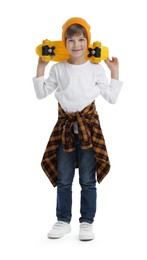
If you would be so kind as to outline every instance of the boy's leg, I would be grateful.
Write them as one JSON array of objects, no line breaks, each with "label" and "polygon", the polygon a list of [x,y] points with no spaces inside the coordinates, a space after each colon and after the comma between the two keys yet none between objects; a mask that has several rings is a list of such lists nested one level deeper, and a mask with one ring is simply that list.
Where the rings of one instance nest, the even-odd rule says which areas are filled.
[{"label": "boy's leg", "polygon": [[96,196],[97,198],[96,189],[96,167],[97,163],[95,158],[94,156],[94,152],[92,148],[88,149],[81,149],[80,144],[78,147],[78,155],[79,175],[79,180],[81,187],[81,209],[80,207],[81,216],[79,220],[81,224],[83,222],[89,223],[91,224],[94,220],[95,215],[96,211]]},{"label": "boy's leg", "polygon": [[56,213],[58,221],[63,221],[69,223],[70,223],[72,214],[71,215],[72,199],[72,184],[74,176],[75,171],[76,151],[70,152],[64,152],[62,143],[60,143],[58,150],[58,159],[57,157],[58,163],[57,168],[58,172],[57,191],[57,202]]}]

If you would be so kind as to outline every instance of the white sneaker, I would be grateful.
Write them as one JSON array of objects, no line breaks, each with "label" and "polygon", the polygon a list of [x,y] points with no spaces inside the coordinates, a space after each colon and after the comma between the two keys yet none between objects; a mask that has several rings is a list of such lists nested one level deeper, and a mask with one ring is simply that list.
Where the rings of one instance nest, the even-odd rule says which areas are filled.
[{"label": "white sneaker", "polygon": [[92,227],[92,224],[86,222],[82,222],[80,225],[79,238],[80,240],[85,241],[92,240],[94,239],[94,235]]},{"label": "white sneaker", "polygon": [[66,234],[70,233],[71,231],[70,223],[69,225],[67,222],[61,221],[59,221],[55,223],[52,228],[50,232],[47,234],[48,238],[60,238],[64,236]]}]

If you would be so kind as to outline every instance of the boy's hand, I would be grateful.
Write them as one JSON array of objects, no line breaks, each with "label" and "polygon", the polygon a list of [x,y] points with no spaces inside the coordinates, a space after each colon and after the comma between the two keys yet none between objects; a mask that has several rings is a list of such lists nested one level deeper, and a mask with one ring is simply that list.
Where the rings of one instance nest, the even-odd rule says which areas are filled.
[{"label": "boy's hand", "polygon": [[44,75],[44,72],[46,67],[49,62],[50,61],[46,62],[41,59],[41,57],[39,57],[38,62],[37,70],[36,77],[40,77]]},{"label": "boy's hand", "polygon": [[119,63],[117,58],[116,57],[112,57],[111,61],[109,57],[106,61],[105,59],[106,66],[107,65],[111,72],[111,78],[115,79],[119,79]]},{"label": "boy's hand", "polygon": [[38,62],[38,66],[46,67],[49,62],[50,61],[44,61],[40,58],[42,57],[39,57]]}]

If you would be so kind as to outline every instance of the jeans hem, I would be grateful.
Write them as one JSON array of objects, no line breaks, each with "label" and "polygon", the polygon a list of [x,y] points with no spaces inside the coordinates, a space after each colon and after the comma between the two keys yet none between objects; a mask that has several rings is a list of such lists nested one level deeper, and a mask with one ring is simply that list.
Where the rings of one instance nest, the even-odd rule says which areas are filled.
[{"label": "jeans hem", "polygon": [[70,224],[70,221],[66,219],[62,219],[64,218],[60,219],[62,218],[58,218],[58,221],[62,221],[67,223]]},{"label": "jeans hem", "polygon": [[79,220],[80,224],[81,223],[85,222],[91,224],[95,221],[91,221],[86,219]]}]

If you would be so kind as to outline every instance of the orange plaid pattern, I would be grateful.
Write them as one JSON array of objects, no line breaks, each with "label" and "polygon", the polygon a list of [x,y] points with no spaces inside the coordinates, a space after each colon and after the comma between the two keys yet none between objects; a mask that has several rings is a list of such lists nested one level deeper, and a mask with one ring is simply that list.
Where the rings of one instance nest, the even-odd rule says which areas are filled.
[{"label": "orange plaid pattern", "polygon": [[[98,115],[95,106],[95,102],[93,102],[85,108],[80,112],[70,113],[66,113],[61,107],[58,103],[58,121],[54,127],[45,150],[41,164],[42,168],[54,187],[57,185],[58,172],[57,171],[57,154],[59,143],[62,141],[65,152],[70,152],[75,149],[74,140],[74,122],[77,121],[78,123],[79,139],[81,148],[84,149],[92,148],[94,151],[94,155],[96,159],[97,163],[97,181],[100,183],[110,170],[110,164],[107,151],[105,142],[101,128]],[[78,168],[78,165],[74,166]]]}]

